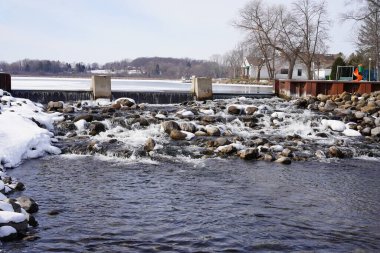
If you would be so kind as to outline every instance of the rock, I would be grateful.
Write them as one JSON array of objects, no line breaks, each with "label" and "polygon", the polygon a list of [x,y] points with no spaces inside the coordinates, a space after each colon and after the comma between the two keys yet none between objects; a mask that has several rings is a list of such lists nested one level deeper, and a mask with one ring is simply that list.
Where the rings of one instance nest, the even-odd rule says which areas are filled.
[{"label": "rock", "polygon": [[336,120],[327,120],[323,119],[321,122],[323,126],[324,125],[327,129],[327,127],[334,131],[341,132],[343,132],[346,128],[346,124],[345,126],[344,122]]},{"label": "rock", "polygon": [[207,133],[203,131],[196,131],[195,134],[197,136],[207,136]]},{"label": "rock", "polygon": [[144,148],[145,151],[148,152],[153,151],[155,147],[156,143],[154,139],[150,138],[148,138],[145,143]]},{"label": "rock", "polygon": [[16,199],[18,204],[27,212],[29,213],[33,213],[38,212],[39,208],[37,203],[31,198],[24,196],[22,196]]},{"label": "rock", "polygon": [[237,151],[236,147],[234,145],[230,144],[231,145],[222,146],[217,149],[219,153],[224,154],[231,154]]},{"label": "rock", "polygon": [[366,127],[360,131],[363,136],[370,136],[371,134],[371,130],[373,130],[369,127]]},{"label": "rock", "polygon": [[326,158],[326,156],[324,152],[320,150],[318,150],[315,152],[315,156],[320,159],[322,159]]},{"label": "rock", "polygon": [[271,162],[275,160],[273,156],[270,154],[264,154],[263,159],[265,161]]},{"label": "rock", "polygon": [[75,108],[72,106],[68,106],[70,107],[67,107],[63,109],[63,113],[74,113],[75,112]]},{"label": "rock", "polygon": [[316,133],[316,136],[322,138],[326,138],[329,136],[327,134],[323,132],[318,132],[320,133]]},{"label": "rock", "polygon": [[231,144],[231,140],[230,142],[227,138],[221,137],[217,138],[214,142],[214,146],[216,147],[223,146]]},{"label": "rock", "polygon": [[300,98],[296,100],[294,104],[298,108],[302,109],[306,109],[308,105],[308,101],[307,100],[303,98]]},{"label": "rock", "polygon": [[57,126],[58,130],[63,131],[65,133],[70,132],[68,131],[73,131],[77,130],[77,129],[76,125],[72,122],[65,121],[61,123]]},{"label": "rock", "polygon": [[28,225],[29,225],[33,227],[37,227],[39,225],[37,221],[34,216],[33,216],[29,214]]},{"label": "rock", "polygon": [[111,105],[111,109],[112,108],[116,110],[120,110],[122,106],[120,103],[115,103]]},{"label": "rock", "polygon": [[101,132],[105,132],[106,130],[105,125],[103,123],[99,122],[92,122],[89,127],[89,134],[93,136],[97,135]]},{"label": "rock", "polygon": [[25,190],[25,186],[22,182],[18,182],[14,185],[13,189],[17,191],[24,191]]},{"label": "rock", "polygon": [[132,107],[133,106],[136,104],[134,100],[129,98],[120,98],[116,100],[115,99],[115,104],[120,104],[122,106]]},{"label": "rock", "polygon": [[2,200],[6,203],[10,204],[12,207],[14,211],[14,212],[21,213],[21,208],[20,204],[17,203],[15,199],[11,199],[7,198],[9,199]]},{"label": "rock", "polygon": [[329,96],[323,94],[319,94],[317,97],[318,100],[322,102],[326,102],[329,98]]},{"label": "rock", "polygon": [[359,119],[363,119],[366,115],[365,113],[360,111],[356,111],[354,115],[355,115],[355,118],[361,120]]},{"label": "rock", "polygon": [[250,160],[259,158],[259,153],[258,149],[254,148],[250,148],[245,150],[239,151],[239,153],[238,154],[240,158],[246,160]]},{"label": "rock", "polygon": [[217,121],[215,120],[217,120],[215,116],[209,115],[205,115],[207,116],[202,116],[201,119],[201,121],[208,123],[213,123]]},{"label": "rock", "polygon": [[336,109],[338,107],[336,103],[331,100],[327,100],[325,103],[324,108],[323,106],[324,111],[334,111],[334,109]]},{"label": "rock", "polygon": [[351,101],[352,97],[351,98],[351,94],[344,92],[346,93],[341,94],[341,97],[343,101]]},{"label": "rock", "polygon": [[361,108],[361,111],[365,113],[371,114],[375,113],[379,111],[379,107],[375,106],[373,106],[367,105],[369,106],[365,106]]},{"label": "rock", "polygon": [[40,237],[36,235],[29,235],[22,238],[23,241],[31,241],[29,242],[35,241],[39,239],[40,239]]},{"label": "rock", "polygon": [[186,134],[181,131],[175,129],[170,132],[170,137],[174,140],[185,140],[187,136],[187,134]]},{"label": "rock", "polygon": [[206,130],[208,135],[211,136],[221,136],[221,132],[219,128],[215,126],[209,126],[211,125],[207,126],[206,125]]},{"label": "rock", "polygon": [[380,127],[380,117],[376,118],[374,122],[376,127]]},{"label": "rock", "polygon": [[253,139],[253,144],[257,146],[260,146],[265,144],[269,142],[267,139],[263,138],[258,138],[254,140]]},{"label": "rock", "polygon": [[248,115],[253,115],[257,110],[258,112],[258,108],[254,106],[247,106],[245,109],[245,113]]},{"label": "rock", "polygon": [[374,136],[380,136],[380,127],[376,127],[371,130],[371,135]]},{"label": "rock", "polygon": [[238,115],[240,115],[243,111],[241,106],[237,105],[230,105],[227,110],[229,114]]},{"label": "rock", "polygon": [[196,132],[196,126],[192,123],[186,122],[183,122],[179,123],[179,126],[182,131],[184,131],[194,133]]},{"label": "rock", "polygon": [[140,126],[145,127],[149,126],[150,125],[149,121],[145,118],[142,117],[138,119],[138,121],[140,125]]},{"label": "rock", "polygon": [[279,163],[287,165],[291,164],[291,159],[288,157],[281,157],[276,160],[274,161],[277,163]]},{"label": "rock", "polygon": [[281,156],[286,157],[292,157],[294,156],[292,150],[291,150],[287,148],[286,148],[282,150],[281,155]]},{"label": "rock", "polygon": [[82,114],[84,115],[80,115],[76,117],[75,117],[73,121],[76,122],[83,119],[84,120],[87,122],[92,122],[94,118],[95,117],[91,114]]},{"label": "rock", "polygon": [[47,106],[47,110],[50,111],[57,111],[63,109],[64,104],[62,102],[58,101],[59,102],[50,101]]},{"label": "rock", "polygon": [[18,234],[16,229],[14,227],[6,225],[0,227],[0,237],[1,241],[10,241],[14,240],[18,238]]},{"label": "rock", "polygon": [[174,130],[180,130],[180,128],[177,122],[173,121],[165,121],[161,123],[161,129],[168,134],[169,134]]},{"label": "rock", "polygon": [[344,154],[340,149],[335,146],[331,146],[329,149],[329,156],[332,157],[340,158],[344,158]]},{"label": "rock", "polygon": [[60,210],[54,209],[55,210],[50,210],[48,213],[48,215],[54,216],[60,214]]}]

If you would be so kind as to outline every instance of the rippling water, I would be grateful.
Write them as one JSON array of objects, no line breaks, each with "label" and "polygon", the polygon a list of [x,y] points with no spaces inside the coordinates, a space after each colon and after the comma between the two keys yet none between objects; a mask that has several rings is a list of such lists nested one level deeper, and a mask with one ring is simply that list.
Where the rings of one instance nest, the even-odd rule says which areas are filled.
[{"label": "rippling water", "polygon": [[[35,216],[41,225],[31,232],[41,238],[32,242],[27,241],[11,242],[3,245],[3,252],[249,252],[266,251],[290,252],[299,251],[350,252],[358,250],[373,252],[380,250],[380,186],[379,182],[380,174],[379,161],[347,160],[329,163],[307,162],[285,166],[271,163],[216,159],[192,162],[121,162],[86,156],[56,156],[27,162],[19,168],[9,171],[10,175],[20,178],[28,188],[24,194],[31,196],[40,203],[40,212]],[[59,210],[61,214],[49,217],[48,212],[54,209]]]}]

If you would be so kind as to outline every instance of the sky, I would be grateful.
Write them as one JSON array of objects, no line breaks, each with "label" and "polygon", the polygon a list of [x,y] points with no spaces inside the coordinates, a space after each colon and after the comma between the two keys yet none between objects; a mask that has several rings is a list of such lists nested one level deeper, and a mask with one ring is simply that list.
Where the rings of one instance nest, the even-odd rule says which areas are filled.
[{"label": "sky", "polygon": [[[0,0],[0,61],[10,62],[22,59],[42,59],[59,60],[68,62],[103,63],[117,60],[156,56],[163,57],[188,57],[194,59],[209,59],[212,54],[223,54],[232,49],[244,38],[243,32],[233,27],[232,23],[238,16],[239,9],[243,8],[249,0]],[[352,40],[352,25],[339,22],[339,15],[345,8],[345,0],[328,0],[328,9],[332,21],[329,53],[336,53],[341,52],[348,54],[355,50]],[[264,0],[264,2],[289,5],[293,0]]]}]

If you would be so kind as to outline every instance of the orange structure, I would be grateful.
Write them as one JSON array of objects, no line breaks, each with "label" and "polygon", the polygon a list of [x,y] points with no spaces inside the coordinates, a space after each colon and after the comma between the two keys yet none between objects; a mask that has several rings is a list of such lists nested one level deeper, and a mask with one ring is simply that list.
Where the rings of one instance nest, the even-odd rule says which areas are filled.
[{"label": "orange structure", "polygon": [[357,78],[353,81],[357,82],[360,82],[363,78],[362,74],[363,73],[359,72],[359,68],[355,68],[354,73],[353,71],[353,75]]}]

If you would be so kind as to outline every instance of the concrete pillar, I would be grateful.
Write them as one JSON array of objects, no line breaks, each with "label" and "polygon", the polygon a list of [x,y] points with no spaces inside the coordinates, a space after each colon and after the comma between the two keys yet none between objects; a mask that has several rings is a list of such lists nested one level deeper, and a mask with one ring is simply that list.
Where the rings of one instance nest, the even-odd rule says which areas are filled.
[{"label": "concrete pillar", "polygon": [[11,92],[11,75],[7,73],[0,73],[0,89],[10,92]]},{"label": "concrete pillar", "polygon": [[211,78],[203,77],[194,77],[192,83],[192,88],[191,90],[192,92],[195,96],[197,100],[206,100],[211,99],[213,98],[212,85],[212,80]]},{"label": "concrete pillar", "polygon": [[111,78],[110,76],[102,75],[93,75],[92,77],[92,81],[91,90],[93,91],[93,95],[94,99],[103,98],[112,98],[111,83]]}]

